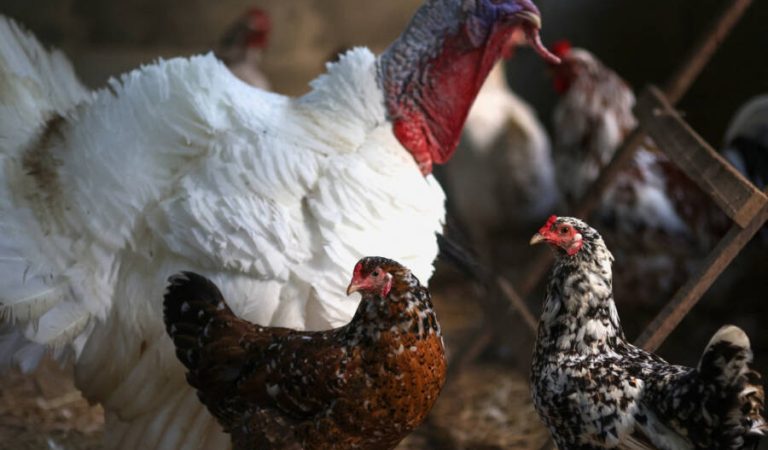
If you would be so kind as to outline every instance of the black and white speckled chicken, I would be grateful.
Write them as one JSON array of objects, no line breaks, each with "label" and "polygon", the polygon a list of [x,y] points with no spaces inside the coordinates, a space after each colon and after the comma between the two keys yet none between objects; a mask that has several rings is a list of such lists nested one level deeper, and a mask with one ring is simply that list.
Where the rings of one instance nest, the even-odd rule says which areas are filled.
[{"label": "black and white speckled chicken", "polygon": [[305,332],[284,328],[260,326],[239,318],[230,310],[217,287],[205,277],[188,272],[172,277],[164,302],[165,328],[175,343],[178,359],[186,366],[188,382],[197,390],[199,398],[231,437],[235,449],[391,449],[426,418],[444,383],[446,364],[442,336],[428,291],[408,269],[393,260],[367,256],[356,265],[347,293],[360,292],[363,297],[351,322],[344,326],[327,331]]},{"label": "black and white speckled chicken", "polygon": [[611,448],[676,450],[681,449],[753,449],[768,429],[763,416],[764,393],[759,374],[749,367],[752,357],[749,340],[742,330],[734,326],[724,326],[712,338],[695,368],[673,365],[625,341],[612,293],[612,256],[598,232],[578,219],[552,217],[531,240],[532,244],[545,242],[555,250],[556,262],[549,281],[534,353],[531,376],[533,397],[537,411],[550,430],[560,450],[579,450]]}]

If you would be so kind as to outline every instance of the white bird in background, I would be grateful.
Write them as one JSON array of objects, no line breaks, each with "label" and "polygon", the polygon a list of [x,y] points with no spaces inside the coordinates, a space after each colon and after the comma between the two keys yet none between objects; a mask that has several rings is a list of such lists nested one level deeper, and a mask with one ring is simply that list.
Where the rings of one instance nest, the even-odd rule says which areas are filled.
[{"label": "white bird in background", "polygon": [[399,260],[424,282],[430,278],[437,249],[435,233],[442,229],[444,193],[431,175],[432,164],[448,161],[456,146],[470,105],[512,32],[521,27],[540,54],[554,60],[539,41],[539,12],[529,0],[428,0],[405,31],[379,58],[363,47],[349,52],[311,84],[311,92],[299,98],[288,98],[240,83],[213,54],[161,61],[126,74],[92,95],[82,89],[62,55],[44,51],[35,39],[6,18],[0,19],[0,228],[0,302],[4,318],[13,320],[31,342],[73,350],[77,385],[89,400],[103,404],[106,415],[105,445],[114,449],[226,448],[228,439],[185,382],[183,371],[163,330],[161,307],[166,276],[181,270],[194,270],[222,286],[230,307],[239,316],[254,323],[303,329],[326,329],[350,321],[359,300],[343,296],[348,270],[363,255],[377,254]]},{"label": "white bird in background", "polygon": [[473,242],[482,253],[488,253],[490,246],[489,237],[495,233],[516,228],[524,228],[532,222],[538,222],[550,214],[558,200],[558,190],[556,185],[549,137],[532,107],[511,90],[506,80],[504,64],[512,58],[517,47],[526,41],[522,30],[510,37],[504,49],[504,58],[495,65],[480,91],[469,113],[459,150],[449,163],[441,168],[445,174],[445,186],[450,204],[454,206],[463,226],[467,229]]},{"label": "white bird in background", "polygon": [[[724,145],[721,153],[732,165],[744,175],[759,189],[764,190],[768,184],[768,93],[751,99],[741,106],[732,119],[725,134]],[[768,244],[768,225],[764,225],[760,233],[762,245]]]},{"label": "white bird in background", "polygon": [[759,189],[763,189],[768,183],[768,95],[762,95],[753,98],[741,106],[731,121],[725,135],[725,145],[722,153],[735,167],[752,181]]}]

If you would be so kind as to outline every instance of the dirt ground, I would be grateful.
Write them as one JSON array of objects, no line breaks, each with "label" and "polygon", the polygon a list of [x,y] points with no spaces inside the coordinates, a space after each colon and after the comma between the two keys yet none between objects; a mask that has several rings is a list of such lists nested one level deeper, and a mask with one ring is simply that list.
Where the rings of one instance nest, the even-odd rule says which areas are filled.
[{"label": "dirt ground", "polygon": [[[518,331],[519,339],[508,342],[496,342],[478,361],[467,366],[450,378],[428,421],[402,443],[399,449],[415,450],[440,449],[450,450],[471,449],[480,450],[505,449],[536,450],[547,447],[548,435],[532,408],[527,381],[527,359],[533,342],[522,321],[513,319],[509,326]],[[0,450],[83,450],[98,449],[102,438],[103,414],[100,407],[88,405],[73,386],[70,368],[61,368],[48,360],[33,374],[24,375],[17,372],[0,375]],[[661,349],[662,355],[671,361],[694,365],[712,332],[725,323],[735,323],[745,328],[751,337],[758,369],[768,374],[768,332],[763,322],[768,315],[765,289],[759,287],[768,267],[768,252],[758,245],[752,245],[722,277]],[[477,304],[477,290],[458,274],[441,263],[433,283],[433,296],[446,339],[450,359],[453,363],[456,350],[475,334],[478,327],[487,326]],[[633,336],[661,305],[662,299],[655,305],[637,304],[625,298],[617,298],[623,322],[630,330],[627,335]]]},{"label": "dirt ground", "polygon": [[70,368],[62,368],[52,361],[45,361],[34,373],[25,375],[16,371],[0,375],[0,450],[83,450],[99,448],[103,423],[103,410],[98,406],[90,406],[73,385]]},{"label": "dirt ground", "polygon": [[[548,436],[533,409],[528,388],[527,375],[508,364],[484,361],[470,366],[449,380],[428,421],[398,447],[404,450],[451,449],[540,449],[547,441]],[[99,449],[102,436],[103,412],[100,406],[90,406],[73,385],[70,366],[63,368],[47,360],[35,373],[24,375],[16,371],[0,375],[0,450],[86,450]],[[472,299],[473,289],[465,282],[442,280],[443,288],[433,292],[436,306],[444,331],[449,352],[469,337],[482,320]]]}]

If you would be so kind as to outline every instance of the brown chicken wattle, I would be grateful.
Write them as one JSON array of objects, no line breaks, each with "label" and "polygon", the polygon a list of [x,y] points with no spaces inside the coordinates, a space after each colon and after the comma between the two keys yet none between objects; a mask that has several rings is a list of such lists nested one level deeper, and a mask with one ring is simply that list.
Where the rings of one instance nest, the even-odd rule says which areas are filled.
[{"label": "brown chicken wattle", "polygon": [[235,449],[340,449],[344,448],[391,449],[424,420],[438,396],[445,380],[446,362],[441,330],[431,303],[429,292],[408,269],[394,261],[377,257],[366,257],[357,264],[347,293],[360,292],[363,298],[351,323],[329,331],[303,332],[282,328],[259,326],[236,317],[226,304],[217,287],[208,279],[188,271],[171,277],[164,303],[166,329],[176,345],[177,356],[188,370],[187,379],[198,392],[198,396],[231,437]]}]

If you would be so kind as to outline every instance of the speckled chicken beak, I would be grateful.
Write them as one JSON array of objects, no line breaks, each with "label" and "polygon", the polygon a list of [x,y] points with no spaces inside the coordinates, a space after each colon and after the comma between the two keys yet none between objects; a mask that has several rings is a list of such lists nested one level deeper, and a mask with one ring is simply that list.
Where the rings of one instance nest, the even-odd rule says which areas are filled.
[{"label": "speckled chicken beak", "polygon": [[536,233],[531,239],[529,243],[531,245],[533,245],[541,243],[545,241],[546,240],[544,236],[539,233]]}]

